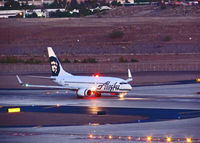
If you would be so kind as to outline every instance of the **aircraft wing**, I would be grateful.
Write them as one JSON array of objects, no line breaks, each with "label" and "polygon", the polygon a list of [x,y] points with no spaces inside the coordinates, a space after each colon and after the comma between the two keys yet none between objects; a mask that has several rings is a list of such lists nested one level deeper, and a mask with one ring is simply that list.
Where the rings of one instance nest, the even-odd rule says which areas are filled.
[{"label": "aircraft wing", "polygon": [[75,90],[79,90],[78,89],[70,87],[65,86],[61,86],[47,85],[34,85],[26,83],[23,83],[21,79],[20,79],[18,75],[16,75],[18,81],[21,86],[28,87],[42,88],[46,88],[59,89]]},{"label": "aircraft wing", "polygon": [[52,77],[40,76],[28,76],[28,77],[41,78],[45,79],[56,80],[56,78]]}]

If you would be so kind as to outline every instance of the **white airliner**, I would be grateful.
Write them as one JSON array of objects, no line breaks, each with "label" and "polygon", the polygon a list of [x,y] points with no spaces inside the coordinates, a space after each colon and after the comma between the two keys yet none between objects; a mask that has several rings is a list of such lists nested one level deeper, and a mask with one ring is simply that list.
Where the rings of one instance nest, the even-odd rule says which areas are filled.
[{"label": "white airliner", "polygon": [[27,87],[49,88],[58,89],[63,89],[76,91],[77,95],[77,97],[92,96],[101,96],[102,93],[109,93],[112,95],[123,96],[127,94],[127,92],[131,90],[132,88],[130,84],[128,82],[132,81],[132,78],[130,70],[128,68],[128,79],[126,80],[120,78],[112,77],[103,77],[96,75],[98,76],[76,76],[71,74],[67,72],[62,68],[61,64],[58,59],[53,50],[51,47],[48,47],[48,52],[50,63],[50,64],[52,75],[51,77],[47,77],[39,76],[39,78],[46,78],[52,80],[56,83],[58,84],[58,86],[44,85],[36,85],[26,84],[22,82],[18,75],[16,75],[17,78],[20,85]]}]

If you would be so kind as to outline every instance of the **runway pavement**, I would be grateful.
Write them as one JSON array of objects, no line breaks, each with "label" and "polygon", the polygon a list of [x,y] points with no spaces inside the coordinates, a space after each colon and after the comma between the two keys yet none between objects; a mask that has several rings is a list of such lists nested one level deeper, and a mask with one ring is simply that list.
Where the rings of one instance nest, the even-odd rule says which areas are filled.
[{"label": "runway pavement", "polygon": [[184,109],[200,109],[200,95],[195,94],[200,91],[200,84],[196,83],[194,84],[181,84],[173,85],[151,86],[133,87],[133,90],[128,93],[124,98],[119,98],[115,96],[108,95],[106,94],[99,98],[93,97],[87,97],[83,99],[77,99],[75,93],[71,91],[59,90],[9,90],[0,90],[0,105],[2,106],[9,105],[7,106],[18,105],[29,105],[33,106],[40,105],[58,105],[56,104],[67,106],[87,106],[110,107],[116,107],[147,108],[151,108]]},{"label": "runway pavement", "polygon": [[[75,93],[67,91],[61,90],[0,90],[0,112],[1,122],[6,119],[7,123],[0,127],[0,142],[62,142],[131,142],[146,142],[146,136],[152,136],[152,142],[166,142],[166,136],[172,137],[173,142],[186,142],[186,138],[188,137],[192,138],[192,142],[200,142],[200,95],[196,93],[200,91],[200,84],[196,83],[192,84],[163,85],[161,86],[149,86],[133,87],[133,89],[126,97],[122,98],[115,97],[108,95],[104,95],[99,98],[93,97],[89,97],[82,99],[77,99]],[[9,119],[13,117],[18,119],[22,116],[26,118],[31,117],[29,124],[29,126],[17,123]],[[7,113],[7,109],[14,107],[21,107],[21,113]],[[98,115],[99,111],[104,114]]]}]

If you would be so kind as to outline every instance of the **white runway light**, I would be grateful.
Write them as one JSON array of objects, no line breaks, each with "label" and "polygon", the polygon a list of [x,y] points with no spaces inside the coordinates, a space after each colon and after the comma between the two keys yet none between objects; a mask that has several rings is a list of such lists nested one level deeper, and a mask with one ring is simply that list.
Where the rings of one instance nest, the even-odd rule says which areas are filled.
[{"label": "white runway light", "polygon": [[171,142],[173,140],[169,137],[167,137],[166,140],[167,142]]},{"label": "white runway light", "polygon": [[153,141],[152,140],[152,138],[153,137],[149,136],[145,139],[149,142]]},{"label": "white runway light", "polygon": [[186,138],[186,141],[187,143],[191,143],[192,142],[191,138]]}]

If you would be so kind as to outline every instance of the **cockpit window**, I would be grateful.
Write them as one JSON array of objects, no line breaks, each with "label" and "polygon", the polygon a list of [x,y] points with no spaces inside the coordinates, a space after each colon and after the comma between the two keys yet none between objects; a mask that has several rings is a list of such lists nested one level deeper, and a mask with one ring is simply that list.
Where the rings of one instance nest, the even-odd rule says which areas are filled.
[{"label": "cockpit window", "polygon": [[129,83],[123,82],[121,82],[120,85],[124,84],[128,84]]}]

